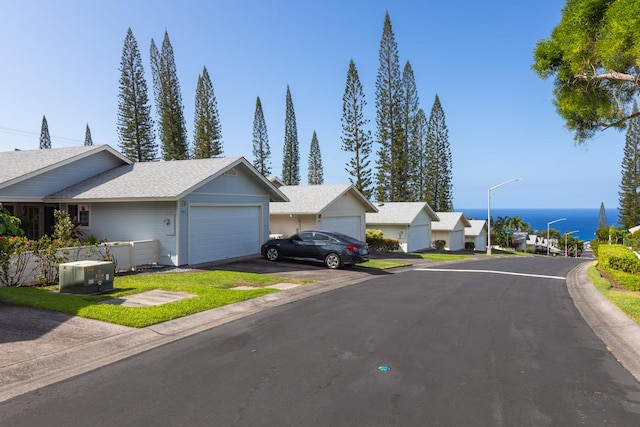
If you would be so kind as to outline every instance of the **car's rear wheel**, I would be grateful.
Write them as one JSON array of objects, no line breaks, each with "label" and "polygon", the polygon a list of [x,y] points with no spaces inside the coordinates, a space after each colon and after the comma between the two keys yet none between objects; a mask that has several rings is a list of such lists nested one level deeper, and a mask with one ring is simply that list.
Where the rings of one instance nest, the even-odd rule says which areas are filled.
[{"label": "car's rear wheel", "polygon": [[266,252],[266,258],[271,261],[278,261],[280,258],[280,252],[277,248],[273,247],[269,247]]},{"label": "car's rear wheel", "polygon": [[331,269],[336,269],[340,267],[341,265],[341,260],[339,255],[335,253],[330,253],[325,256],[324,262],[326,266],[327,267]]}]

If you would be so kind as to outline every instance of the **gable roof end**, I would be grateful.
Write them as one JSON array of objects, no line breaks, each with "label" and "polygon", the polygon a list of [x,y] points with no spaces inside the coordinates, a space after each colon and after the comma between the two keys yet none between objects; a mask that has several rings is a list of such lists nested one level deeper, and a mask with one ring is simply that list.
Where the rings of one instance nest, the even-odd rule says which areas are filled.
[{"label": "gable roof end", "polygon": [[104,151],[121,161],[124,166],[133,162],[108,145],[95,145],[93,146],[84,146],[46,149],[32,150],[25,150],[5,152],[0,152],[0,188],[6,187],[42,174],[50,171],[54,169],[96,154]]}]

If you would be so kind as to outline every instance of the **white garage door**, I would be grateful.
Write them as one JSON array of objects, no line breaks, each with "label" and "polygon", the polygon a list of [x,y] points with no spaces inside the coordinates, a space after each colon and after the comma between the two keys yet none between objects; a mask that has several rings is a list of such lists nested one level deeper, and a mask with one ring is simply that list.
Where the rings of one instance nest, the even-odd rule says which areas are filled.
[{"label": "white garage door", "polygon": [[428,238],[429,236],[429,225],[418,225],[416,226],[411,226],[409,229],[408,250],[409,252],[416,251],[428,248],[432,245]]},{"label": "white garage door", "polygon": [[249,255],[259,254],[260,246],[260,208],[256,206],[194,206],[190,208],[189,224],[189,264],[195,264]]},{"label": "white garage door", "polygon": [[452,251],[460,250],[464,248],[464,232],[461,230],[458,230],[450,232],[450,236],[451,240],[449,243],[449,250]]},{"label": "white garage door", "polygon": [[331,231],[342,233],[363,241],[365,237],[361,235],[361,216],[345,216],[343,217],[323,217],[322,226],[322,230]]}]

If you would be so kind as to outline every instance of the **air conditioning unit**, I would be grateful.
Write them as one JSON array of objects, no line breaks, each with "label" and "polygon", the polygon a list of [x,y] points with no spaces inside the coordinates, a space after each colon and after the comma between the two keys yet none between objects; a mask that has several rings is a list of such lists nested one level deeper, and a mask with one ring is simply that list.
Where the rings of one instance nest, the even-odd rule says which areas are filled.
[{"label": "air conditioning unit", "polygon": [[113,262],[101,261],[88,260],[66,263],[59,264],[59,293],[85,294],[94,294],[107,292],[113,290],[114,266]]}]

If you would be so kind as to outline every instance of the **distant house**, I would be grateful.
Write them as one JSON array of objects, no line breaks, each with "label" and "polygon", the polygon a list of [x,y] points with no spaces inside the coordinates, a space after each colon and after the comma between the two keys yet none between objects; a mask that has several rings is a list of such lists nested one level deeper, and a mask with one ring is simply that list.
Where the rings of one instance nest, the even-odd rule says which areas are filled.
[{"label": "distant house", "polygon": [[462,212],[436,212],[436,214],[440,220],[432,223],[432,238],[434,241],[439,240],[445,241],[445,250],[454,251],[464,249],[465,227],[471,227],[471,225]]},{"label": "distant house", "polygon": [[400,245],[400,249],[406,252],[413,252],[425,249],[431,248],[432,236],[432,221],[438,221],[439,217],[426,202],[384,202],[376,205],[378,212],[370,212],[366,214],[366,220],[367,228],[381,230],[385,238],[398,240]]},{"label": "distant house", "polygon": [[270,203],[270,235],[291,235],[303,230],[325,230],[343,233],[363,241],[366,240],[365,227],[366,227],[365,216],[366,212],[377,212],[377,208],[354,186],[350,184],[330,184],[332,185],[280,186],[279,190],[290,201],[283,203]]},{"label": "distant house", "polygon": [[269,201],[287,202],[287,198],[243,157],[156,162],[133,163],[107,145],[95,145],[69,148],[7,152],[0,153],[0,203],[22,219],[27,226],[30,237],[35,238],[52,232],[54,210],[64,210],[76,219],[85,235],[112,241],[156,240],[159,242],[158,263],[164,265],[191,265],[226,259],[259,254],[261,243],[268,237],[269,223]]},{"label": "distant house", "polygon": [[515,233],[514,231],[512,238],[511,247],[519,251],[527,251],[528,232],[516,231]]},{"label": "distant house", "polygon": [[464,227],[465,239],[465,243],[473,243],[475,251],[486,251],[487,240],[487,236],[488,228],[486,220],[468,220],[471,225],[470,227]]}]

